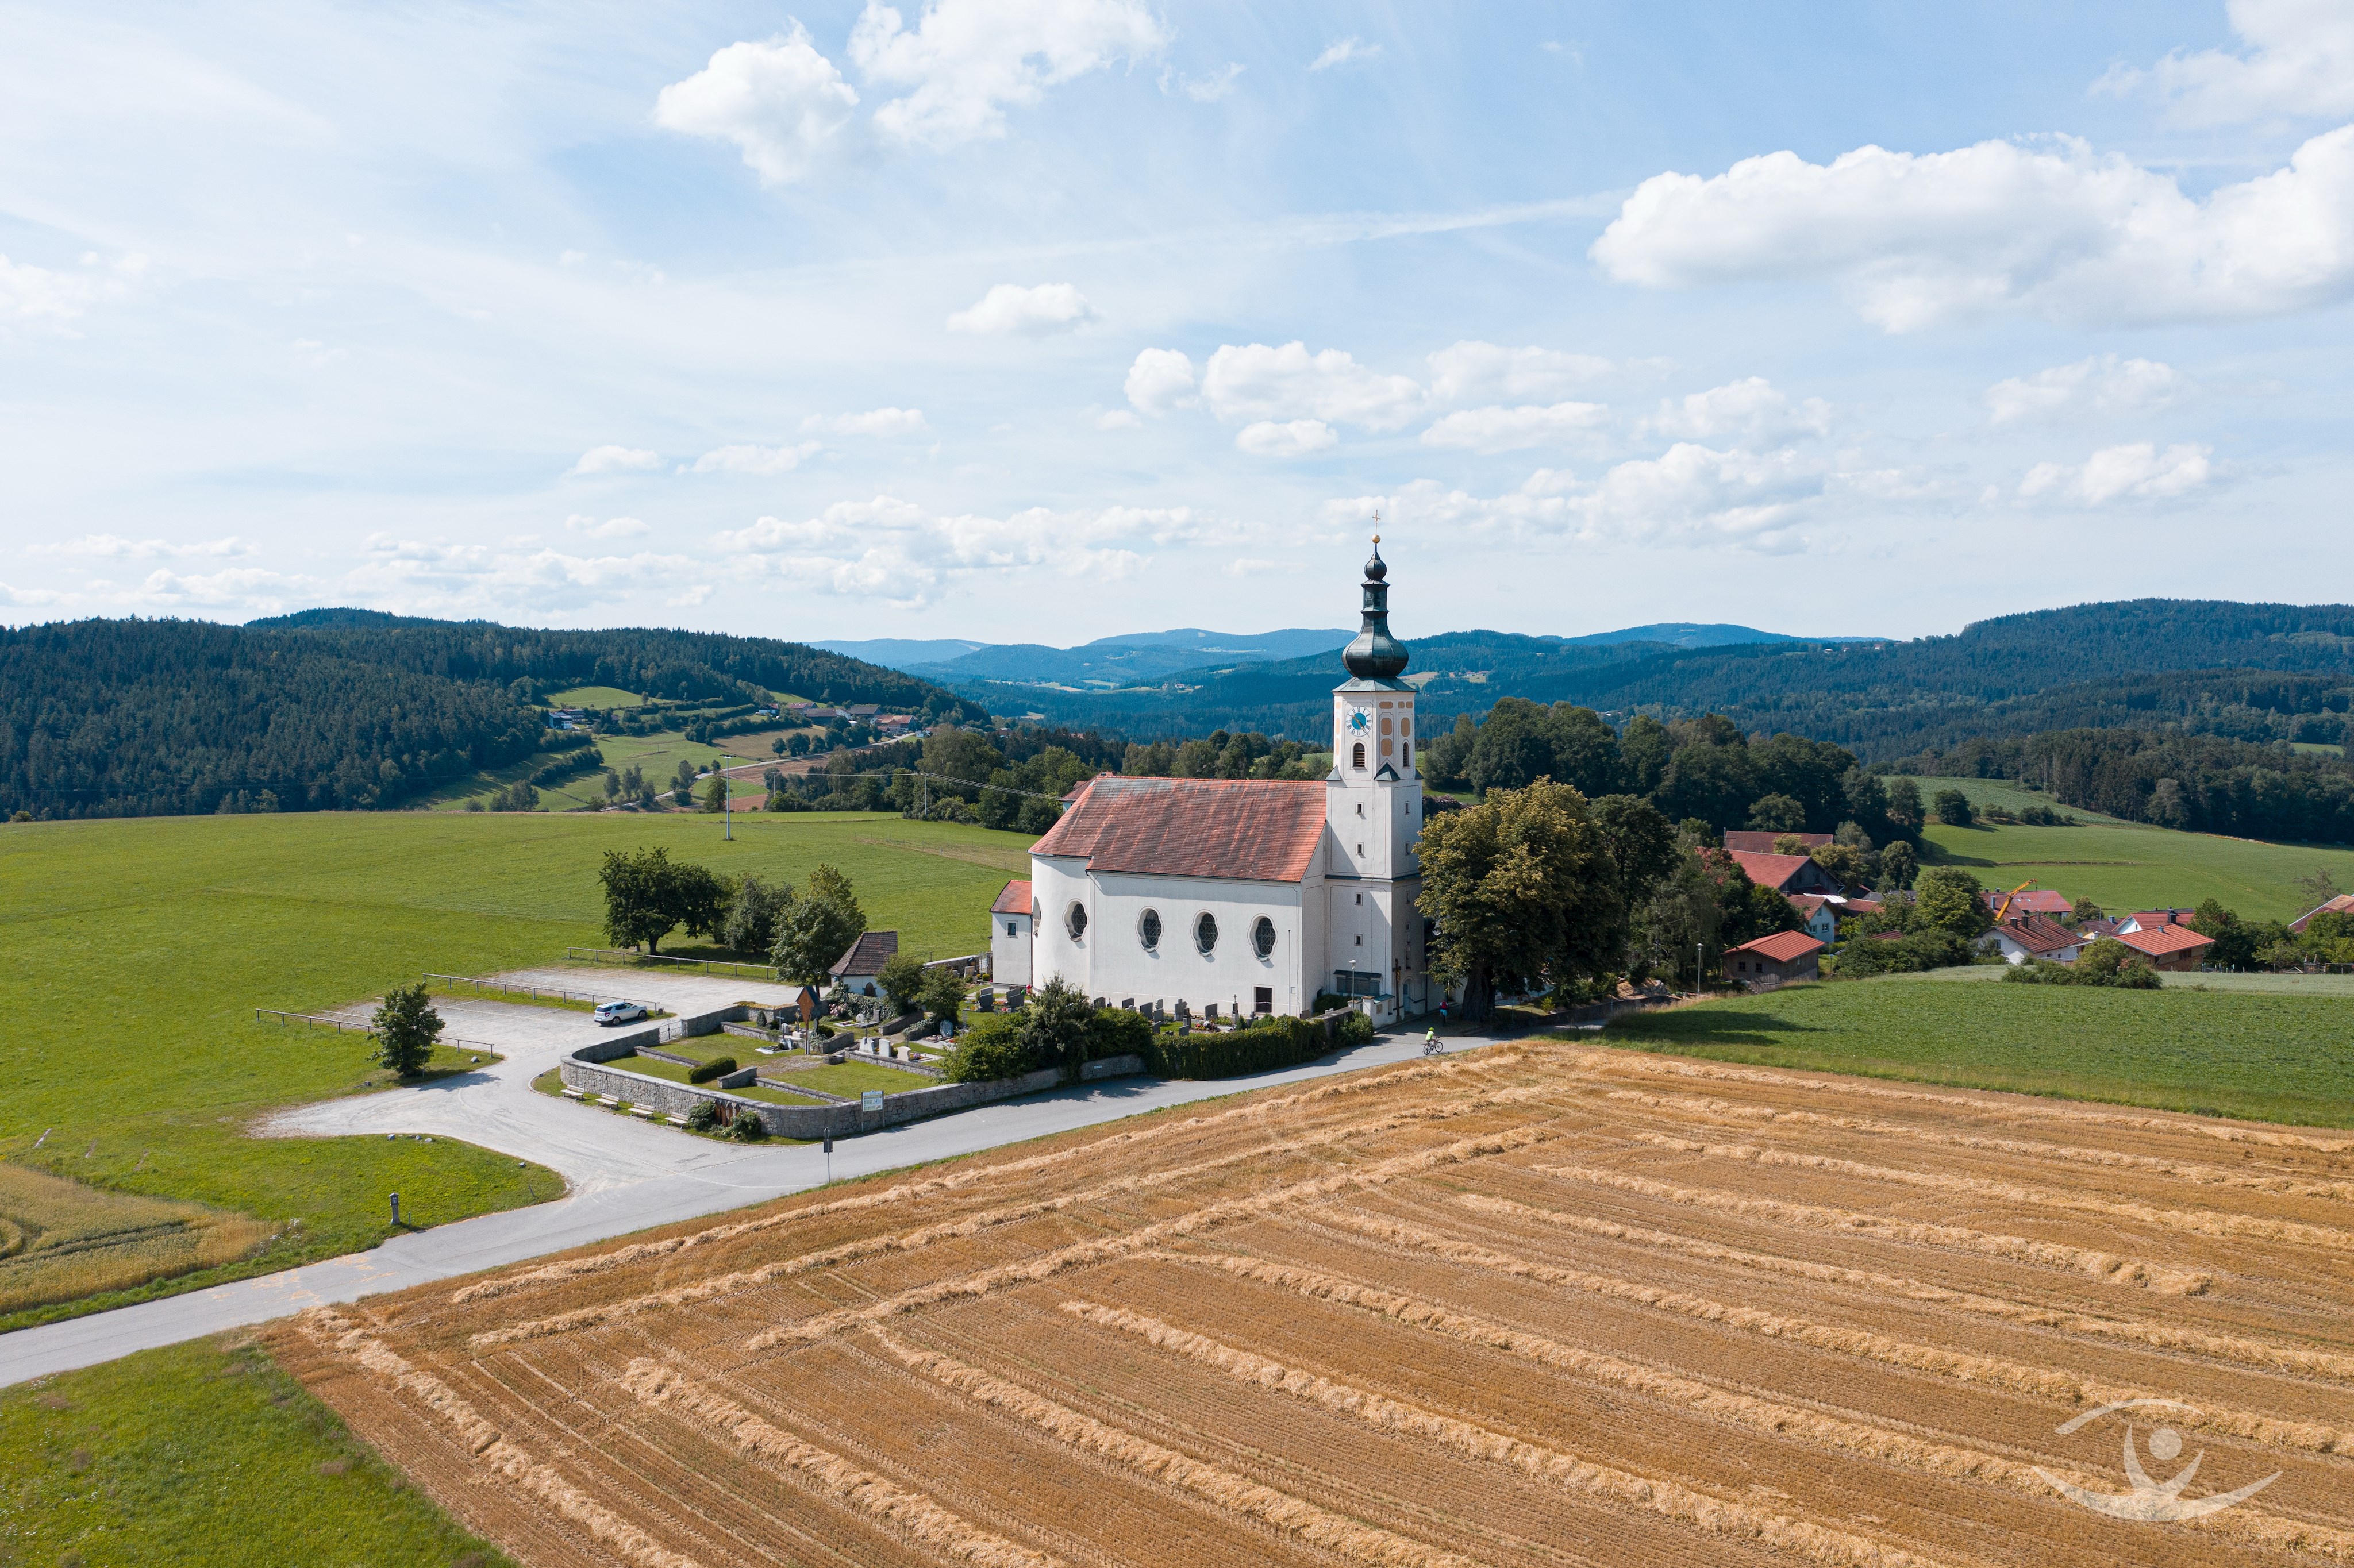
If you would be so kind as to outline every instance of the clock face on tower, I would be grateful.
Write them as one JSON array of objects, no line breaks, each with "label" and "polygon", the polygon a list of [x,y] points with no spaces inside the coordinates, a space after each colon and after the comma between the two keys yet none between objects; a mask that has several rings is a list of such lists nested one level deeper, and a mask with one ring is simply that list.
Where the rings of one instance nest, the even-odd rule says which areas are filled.
[{"label": "clock face on tower", "polygon": [[1352,730],[1361,732],[1368,730],[1371,726],[1371,716],[1363,711],[1354,711],[1349,715],[1348,726]]}]

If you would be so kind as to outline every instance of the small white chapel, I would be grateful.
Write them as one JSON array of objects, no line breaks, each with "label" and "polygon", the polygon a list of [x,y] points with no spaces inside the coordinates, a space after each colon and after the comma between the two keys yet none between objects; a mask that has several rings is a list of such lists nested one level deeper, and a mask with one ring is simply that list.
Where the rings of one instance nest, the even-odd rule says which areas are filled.
[{"label": "small white chapel", "polygon": [[1415,764],[1415,688],[1402,680],[1411,655],[1388,630],[1386,571],[1376,539],[1363,574],[1361,630],[1342,652],[1349,677],[1332,694],[1333,771],[1322,781],[1099,777],[1081,787],[1054,828],[1033,846],[1029,885],[1009,884],[992,914],[993,971],[1000,980],[1042,984],[1057,978],[1109,1005],[1301,1015],[1322,991],[1341,994],[1384,1023],[1437,1005],[1428,977],[1415,845],[1423,820],[1422,790]]}]

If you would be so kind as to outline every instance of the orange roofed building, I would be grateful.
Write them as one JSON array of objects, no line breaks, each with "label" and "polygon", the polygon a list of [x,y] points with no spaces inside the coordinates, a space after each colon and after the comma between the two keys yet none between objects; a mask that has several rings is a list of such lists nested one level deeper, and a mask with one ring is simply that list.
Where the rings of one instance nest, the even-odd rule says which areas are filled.
[{"label": "orange roofed building", "polygon": [[1302,1014],[1322,991],[1349,996],[1380,1022],[1435,1008],[1441,999],[1428,980],[1415,846],[1423,821],[1422,789],[1415,762],[1416,688],[1402,680],[1410,654],[1388,631],[1386,566],[1376,552],[1364,569],[1362,630],[1341,653],[1350,678],[1332,692],[1333,771],[1322,781],[1098,777],[1077,788],[1059,821],[1032,847],[1030,973],[1038,985],[1055,978],[1109,1002]]},{"label": "orange roofed building", "polygon": [[1802,932],[1786,930],[1727,949],[1723,959],[1726,978],[1755,986],[1772,987],[1789,982],[1819,980],[1819,959],[1826,944]]},{"label": "orange roofed building", "polygon": [[2160,970],[2195,971],[2213,939],[2181,926],[2168,923],[2120,931],[2115,939],[2149,959],[2154,966]]},{"label": "orange roofed building", "polygon": [[1033,928],[1032,883],[1026,879],[1009,880],[993,903],[991,911],[991,978],[997,983],[1027,987],[1031,981],[1031,957]]}]

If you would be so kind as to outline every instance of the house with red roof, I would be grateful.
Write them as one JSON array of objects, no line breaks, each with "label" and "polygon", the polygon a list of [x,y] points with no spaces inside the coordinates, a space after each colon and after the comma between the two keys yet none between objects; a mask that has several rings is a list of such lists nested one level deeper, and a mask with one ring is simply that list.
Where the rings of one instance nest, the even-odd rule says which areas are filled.
[{"label": "house with red roof", "polygon": [[1380,1022],[1434,1010],[1446,997],[1428,972],[1416,844],[1424,822],[1423,793],[1415,758],[1417,687],[1403,679],[1411,653],[1389,633],[1386,574],[1377,544],[1362,582],[1361,629],[1341,655],[1349,677],[1331,695],[1333,769],[1322,781],[1097,777],[1076,789],[1056,824],[1031,847],[1032,977],[1038,985],[1057,979],[1105,1001],[1195,1012],[1304,1014],[1322,993],[1338,993]]},{"label": "house with red roof", "polygon": [[1828,945],[1836,939],[1838,919],[1844,911],[1845,900],[1835,900],[1821,895],[1802,894],[1788,895],[1788,902],[1797,910],[1805,923],[1804,931]]},{"label": "house with red roof", "polygon": [[1027,879],[1009,880],[993,903],[991,911],[991,980],[998,984],[1027,986],[1031,983],[1031,953],[1033,935],[1032,882]]},{"label": "house with red roof", "polygon": [[2301,934],[2306,930],[2308,921],[2316,916],[2326,913],[2336,914],[2354,914],[2354,893],[2337,895],[2289,923],[2289,930]]},{"label": "house with red roof", "polygon": [[[2137,926],[2120,931],[2115,939],[2149,959],[2158,969],[2177,971],[2196,970],[2212,939],[2185,927],[2168,923],[2151,927]],[[2134,917],[2137,922],[2144,917],[2137,915]]]},{"label": "house with red roof", "polygon": [[1725,852],[1741,867],[1753,882],[1786,894],[1843,895],[1847,891],[1840,880],[1806,855],[1763,853],[1729,849]]},{"label": "house with red roof", "polygon": [[2156,909],[2129,913],[2117,921],[2118,932],[2122,934],[2158,929],[2169,925],[2179,926],[2191,917],[2195,911],[2188,908]]},{"label": "house with red roof", "polygon": [[1833,834],[1808,832],[1791,833],[1744,830],[1725,832],[1723,835],[1723,848],[1744,853],[1776,853],[1777,842],[1784,839],[1795,839],[1808,851],[1831,844],[1834,841]]},{"label": "house with red roof", "polygon": [[1727,978],[1758,989],[1770,989],[1796,981],[1811,981],[1819,979],[1819,959],[1826,944],[1802,932],[1787,931],[1766,936],[1725,950],[1723,968]]},{"label": "house with red roof", "polygon": [[2073,913],[2073,902],[2062,893],[2046,889],[2029,889],[2014,893],[1998,889],[1988,889],[1980,895],[1990,911],[2002,911],[2004,918],[2031,914],[2054,918]]},{"label": "house with red roof", "polygon": [[2008,962],[2015,965],[2035,959],[2062,963],[2073,963],[2092,938],[2062,926],[2041,914],[2014,914],[1994,927],[1979,939],[1982,946],[1998,948]]}]

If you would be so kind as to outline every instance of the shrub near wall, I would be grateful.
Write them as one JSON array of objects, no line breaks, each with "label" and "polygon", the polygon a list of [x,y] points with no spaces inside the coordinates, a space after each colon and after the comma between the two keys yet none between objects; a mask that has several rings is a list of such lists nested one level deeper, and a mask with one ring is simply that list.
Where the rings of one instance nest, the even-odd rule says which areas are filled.
[{"label": "shrub near wall", "polygon": [[699,1085],[737,1071],[737,1064],[732,1056],[723,1056],[691,1068],[688,1074],[688,1083]]},{"label": "shrub near wall", "polygon": [[1207,1080],[1280,1069],[1308,1062],[1334,1049],[1368,1043],[1375,1033],[1371,1020],[1353,1010],[1331,1022],[1284,1017],[1265,1018],[1232,1033],[1182,1037],[1156,1036],[1145,1056],[1148,1070],[1168,1078]]}]

